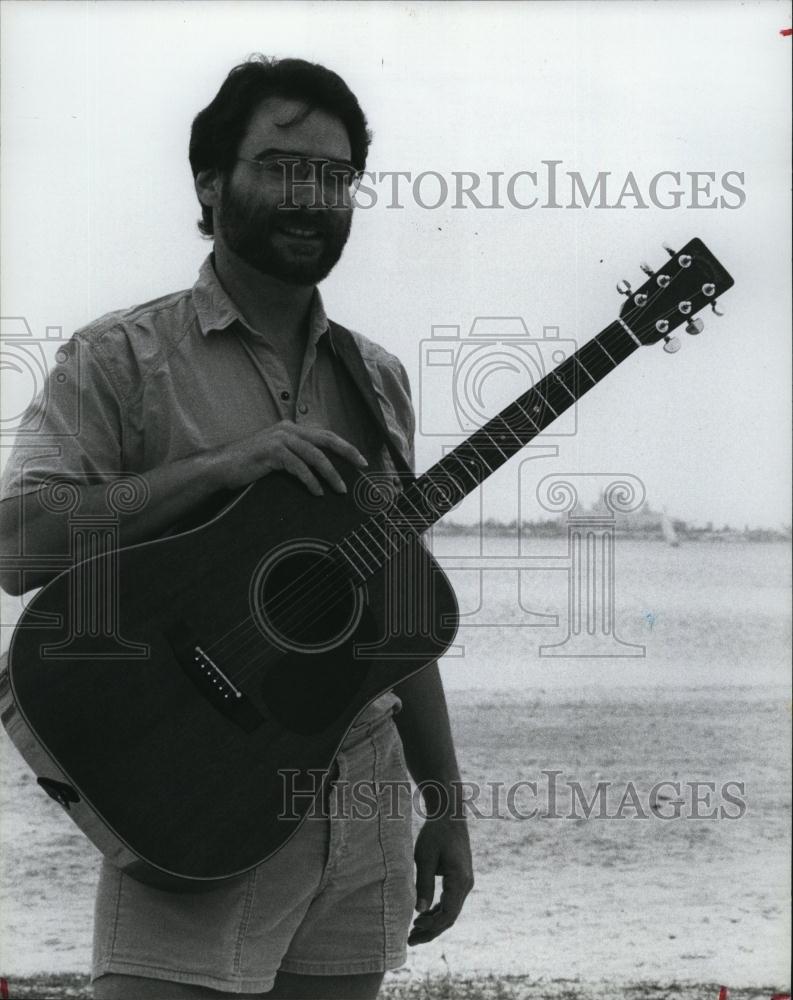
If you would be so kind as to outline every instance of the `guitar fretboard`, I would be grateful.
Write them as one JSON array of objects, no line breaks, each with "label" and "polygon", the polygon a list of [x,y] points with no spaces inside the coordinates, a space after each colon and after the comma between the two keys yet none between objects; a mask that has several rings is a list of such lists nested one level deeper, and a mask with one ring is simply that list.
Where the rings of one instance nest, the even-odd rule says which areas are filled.
[{"label": "guitar fretboard", "polygon": [[338,542],[336,549],[353,571],[355,580],[365,580],[381,567],[406,538],[420,535],[471,492],[636,350],[639,344],[627,327],[618,319],[602,331],[405,488],[387,509],[372,516]]}]

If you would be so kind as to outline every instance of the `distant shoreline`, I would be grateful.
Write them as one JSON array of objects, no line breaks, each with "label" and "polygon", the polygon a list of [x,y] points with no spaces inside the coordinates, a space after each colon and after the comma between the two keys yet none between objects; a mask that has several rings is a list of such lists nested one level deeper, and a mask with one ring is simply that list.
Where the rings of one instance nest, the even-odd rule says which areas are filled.
[{"label": "distant shoreline", "polygon": [[[433,529],[435,537],[498,537],[513,538],[519,533],[522,538],[565,538],[569,529],[564,521],[531,522],[510,523],[487,521],[481,524],[464,524],[440,520]],[[676,522],[674,526],[678,541],[682,543],[700,542],[722,544],[750,544],[776,542],[790,543],[792,536],[789,529],[745,529],[740,531],[727,527],[723,529],[691,528]],[[640,541],[649,541],[670,544],[665,537],[661,528],[629,527],[617,524],[614,529],[614,537]]]}]

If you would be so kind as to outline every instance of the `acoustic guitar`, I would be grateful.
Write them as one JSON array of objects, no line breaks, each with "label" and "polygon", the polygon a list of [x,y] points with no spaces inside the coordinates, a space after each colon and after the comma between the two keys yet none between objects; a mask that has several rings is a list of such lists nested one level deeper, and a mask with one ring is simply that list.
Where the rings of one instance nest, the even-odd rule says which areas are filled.
[{"label": "acoustic guitar", "polygon": [[[449,582],[420,539],[427,529],[640,347],[665,340],[665,351],[677,349],[672,332],[683,323],[690,334],[703,328],[696,314],[734,284],[733,280],[700,240],[694,239],[636,288],[617,286],[627,296],[618,318],[423,474],[399,489],[331,458],[348,485],[348,494],[313,497],[295,477],[275,472],[249,485],[207,523],[162,539],[89,554],[54,578],[33,597],[13,633],[6,672],[0,678],[0,707],[7,732],[46,790],[112,862],[135,878],[168,889],[200,890],[244,873],[273,855],[296,831],[313,803],[309,793],[285,801],[285,788],[322,795],[335,754],[356,718],[374,699],[443,655],[455,636],[458,608]],[[111,616],[113,631],[89,627],[101,606]]]}]

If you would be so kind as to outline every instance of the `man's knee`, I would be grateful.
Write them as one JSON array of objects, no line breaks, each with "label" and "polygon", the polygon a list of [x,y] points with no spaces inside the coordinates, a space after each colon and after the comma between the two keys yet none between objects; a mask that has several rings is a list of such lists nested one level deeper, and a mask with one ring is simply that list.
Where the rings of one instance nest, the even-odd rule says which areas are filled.
[{"label": "man's knee", "polygon": [[331,976],[327,975],[300,975],[292,973],[278,972],[272,992],[262,995],[269,1000],[374,1000],[377,996],[384,976],[381,972],[350,975]]},{"label": "man's knee", "polygon": [[[131,975],[110,973],[101,976],[93,982],[93,1000],[205,1000],[221,998],[228,1000],[246,995],[225,993],[208,987],[192,984]],[[252,1000],[251,996],[247,995],[246,1000]]]}]

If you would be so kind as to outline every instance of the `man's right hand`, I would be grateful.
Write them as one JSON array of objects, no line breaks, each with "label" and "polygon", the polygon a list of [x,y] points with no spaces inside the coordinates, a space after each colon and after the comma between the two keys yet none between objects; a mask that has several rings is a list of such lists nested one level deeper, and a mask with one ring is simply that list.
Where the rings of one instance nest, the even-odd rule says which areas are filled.
[{"label": "man's right hand", "polygon": [[[284,421],[266,430],[260,431],[232,443],[196,453],[140,474],[147,492],[147,501],[141,508],[120,515],[120,543],[127,546],[156,538],[223,487],[238,489],[276,469],[296,475],[314,495],[323,495],[322,481],[341,493],[347,492],[344,482],[321,448],[333,452],[362,469],[367,464],[356,448],[332,432]],[[41,504],[39,490],[0,501],[0,556],[4,557],[0,577],[0,587],[13,596],[47,582],[53,574],[49,569],[38,572],[34,564],[24,575],[16,570],[5,571],[5,556],[19,561],[22,551],[34,562],[41,557],[72,555],[72,545],[67,511],[55,511]],[[79,475],[72,478],[80,488],[80,515],[107,516],[107,483],[82,482]]]},{"label": "man's right hand", "polygon": [[324,495],[323,482],[339,493],[348,492],[345,483],[331,462],[321,449],[333,451],[352,464],[364,469],[369,464],[355,447],[331,431],[299,424],[286,420],[266,429],[216,449],[212,455],[224,487],[231,489],[239,488],[276,470],[288,472],[298,478],[313,495]]}]

